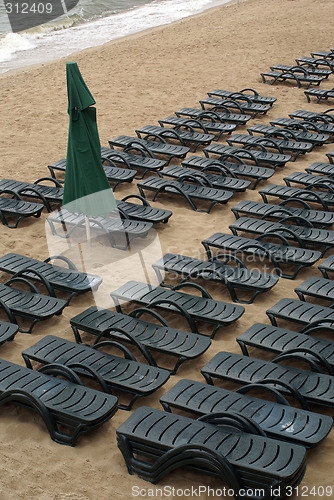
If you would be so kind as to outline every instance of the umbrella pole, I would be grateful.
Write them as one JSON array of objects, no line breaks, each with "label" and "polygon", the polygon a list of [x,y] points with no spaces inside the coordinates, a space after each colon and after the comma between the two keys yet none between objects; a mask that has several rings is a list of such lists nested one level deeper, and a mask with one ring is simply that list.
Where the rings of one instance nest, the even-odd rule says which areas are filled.
[{"label": "umbrella pole", "polygon": [[89,219],[86,215],[85,217],[86,233],[87,241],[90,246],[91,233],[91,229],[90,226]]}]

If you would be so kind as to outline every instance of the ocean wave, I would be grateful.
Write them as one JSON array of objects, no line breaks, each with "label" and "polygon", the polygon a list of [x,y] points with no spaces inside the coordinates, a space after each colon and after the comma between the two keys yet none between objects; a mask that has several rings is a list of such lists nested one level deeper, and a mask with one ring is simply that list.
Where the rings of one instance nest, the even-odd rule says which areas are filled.
[{"label": "ocean wave", "polygon": [[[100,45],[109,41],[150,28],[156,27],[176,21],[207,9],[227,2],[227,0],[124,0],[123,9],[111,15],[103,16],[88,22],[82,22],[82,11],[73,9],[70,14],[61,17],[51,23],[38,26],[16,35],[8,34],[2,40],[3,48],[1,52],[1,37],[0,40],[0,60],[5,61],[1,66],[0,73],[16,68],[57,59],[87,48]],[[24,57],[20,56],[19,50],[26,50]],[[116,3],[122,0],[114,0],[113,4],[114,8]],[[128,8],[124,8],[126,3]]]},{"label": "ocean wave", "polygon": [[0,39],[0,62],[5,62],[11,60],[16,52],[28,50],[32,49],[36,47],[26,36],[15,33],[9,33]]}]

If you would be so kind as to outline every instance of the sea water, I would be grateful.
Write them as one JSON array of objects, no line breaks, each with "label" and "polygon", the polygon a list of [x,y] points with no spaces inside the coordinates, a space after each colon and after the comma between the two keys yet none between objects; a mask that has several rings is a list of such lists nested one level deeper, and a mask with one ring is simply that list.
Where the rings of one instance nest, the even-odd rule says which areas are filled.
[{"label": "sea water", "polygon": [[150,28],[168,24],[174,21],[199,13],[209,8],[226,3],[231,0],[80,0],[73,10],[53,21],[18,33],[12,33],[4,3],[0,0],[0,73],[30,65],[58,59],[87,48],[100,45],[109,41]]}]

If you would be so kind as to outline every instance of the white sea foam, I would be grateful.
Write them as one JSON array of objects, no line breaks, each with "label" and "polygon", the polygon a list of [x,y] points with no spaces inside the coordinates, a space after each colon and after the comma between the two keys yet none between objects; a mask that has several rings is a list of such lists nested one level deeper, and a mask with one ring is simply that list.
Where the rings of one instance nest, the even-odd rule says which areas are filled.
[{"label": "white sea foam", "polygon": [[[4,52],[0,72],[4,72],[10,69],[16,68],[57,59],[87,48],[100,45],[109,41],[150,28],[170,23],[203,11],[211,7],[226,3],[230,0],[163,0],[149,3],[138,7],[82,24],[61,29],[68,23],[62,19],[50,26],[40,26],[31,30],[24,35],[9,34],[4,37]],[[25,50],[24,57],[19,51]],[[16,39],[20,41],[16,47],[15,44]]]},{"label": "white sea foam", "polygon": [[27,36],[16,34],[18,33],[9,33],[0,39],[0,62],[6,62],[11,60],[17,52],[31,50],[37,47],[29,40]]}]

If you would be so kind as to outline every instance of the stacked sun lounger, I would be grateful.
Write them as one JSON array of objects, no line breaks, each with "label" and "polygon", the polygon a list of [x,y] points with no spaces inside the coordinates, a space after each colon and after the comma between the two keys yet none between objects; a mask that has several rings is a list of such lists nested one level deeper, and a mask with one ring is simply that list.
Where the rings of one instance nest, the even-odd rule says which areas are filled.
[{"label": "stacked sun lounger", "polygon": [[[306,85],[308,89],[312,86],[319,86],[322,81],[330,76],[334,71],[334,60],[332,49],[328,51],[319,51],[311,53],[311,57],[300,57],[296,59],[296,65],[278,64],[271,66],[269,71],[261,73],[263,83],[269,83],[273,85],[279,82],[290,82],[300,87]],[[317,96],[318,102],[322,99],[327,99],[331,97],[331,91],[327,91],[315,89],[305,91],[308,101],[310,96]]]},{"label": "stacked sun lounger", "polygon": [[[120,135],[101,148],[101,159],[109,182],[121,188],[135,180],[140,194],[132,194],[117,201],[118,212],[88,219],[91,229],[106,235],[112,247],[127,250],[134,239],[147,237],[154,224],[167,223],[173,212],[150,205],[146,198],[149,191],[154,201],[162,194],[183,198],[194,211],[210,213],[212,208],[240,197],[231,210],[237,219],[228,226],[231,232],[202,235],[203,255],[194,257],[169,251],[152,264],[159,285],[138,281],[136,275],[109,292],[115,306],[112,310],[93,305],[77,313],[70,320],[75,342],[49,333],[21,352],[26,368],[0,359],[0,370],[9,374],[10,380],[0,379],[0,402],[15,402],[38,412],[54,441],[73,446],[81,433],[95,429],[110,419],[118,409],[128,411],[137,403],[137,408],[117,430],[117,442],[129,472],[154,483],[178,467],[187,467],[205,479],[208,473],[221,480],[238,495],[247,490],[249,498],[280,500],[302,481],[306,466],[306,449],[320,445],[332,429],[333,419],[320,412],[334,408],[334,342],[322,336],[324,330],[334,331],[334,256],[318,262],[334,245],[334,177],[333,152],[327,153],[329,162],[315,162],[304,171],[296,171],[283,177],[285,185],[264,184],[256,201],[243,200],[246,191],[273,177],[275,169],[334,140],[334,116],[331,110],[320,113],[299,110],[288,116],[249,126],[249,119],[266,117],[277,99],[246,88],[238,92],[216,89],[200,102],[201,108],[183,108],[152,125],[137,126],[134,136]],[[0,302],[9,322],[0,322],[0,345],[15,338],[18,331],[30,332],[36,323],[60,314],[75,296],[99,289],[102,277],[81,272],[66,258],[57,256],[41,261],[13,252],[0,256],[0,270],[13,276],[0,287]],[[219,352],[202,362],[202,382],[182,378],[163,394],[163,387],[172,381],[180,366],[205,357],[216,337],[242,323],[244,311],[265,294],[274,294],[282,278],[294,280],[305,267],[319,271],[294,287],[295,298],[283,298],[266,311],[269,322],[251,324],[236,339],[243,353]],[[25,216],[39,216],[44,206],[50,211],[63,200],[63,184],[55,175],[66,170],[66,159],[48,165],[52,181],[43,178],[33,183],[5,179],[0,182],[0,220],[10,227],[7,217],[16,217],[13,227]],[[297,66],[277,65],[262,75],[263,81],[291,81],[298,85],[318,85],[334,71],[334,53],[320,51],[312,54],[319,63],[301,62]],[[60,208],[46,218],[53,234],[67,238],[75,232],[85,231],[87,218]],[[152,394],[160,400],[163,410],[139,404]],[[167,321],[177,315],[183,320],[184,328],[173,327]],[[217,288],[227,294],[227,301],[215,298]],[[243,386],[236,390],[223,386],[225,381]],[[278,325],[289,320],[298,331]],[[236,127],[247,125],[248,134],[238,132]],[[82,386],[88,380],[97,390]],[[35,197],[42,204],[22,200]],[[203,285],[204,279],[211,287],[213,295]],[[245,262],[251,254],[254,266]],[[29,291],[22,290],[21,284],[28,285]],[[289,405],[293,397],[298,407]],[[39,293],[42,286],[48,294]]]}]

